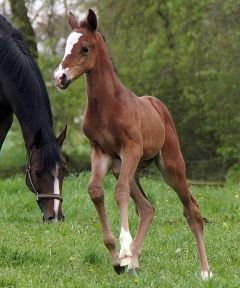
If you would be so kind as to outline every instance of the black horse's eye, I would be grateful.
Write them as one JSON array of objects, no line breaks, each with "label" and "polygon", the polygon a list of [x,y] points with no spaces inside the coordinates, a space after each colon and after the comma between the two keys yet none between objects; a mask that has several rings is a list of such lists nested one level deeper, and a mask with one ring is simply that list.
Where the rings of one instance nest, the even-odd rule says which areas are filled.
[{"label": "black horse's eye", "polygon": [[82,47],[81,50],[81,54],[86,55],[89,53],[90,49],[89,47]]},{"label": "black horse's eye", "polygon": [[35,173],[36,177],[40,178],[42,175],[41,171],[40,170],[36,170]]}]

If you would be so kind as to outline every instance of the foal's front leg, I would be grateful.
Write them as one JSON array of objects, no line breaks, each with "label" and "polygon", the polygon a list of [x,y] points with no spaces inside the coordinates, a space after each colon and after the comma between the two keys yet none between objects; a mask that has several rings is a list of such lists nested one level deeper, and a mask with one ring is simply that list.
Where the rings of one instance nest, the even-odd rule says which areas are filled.
[{"label": "foal's front leg", "polygon": [[131,145],[122,150],[120,155],[122,162],[120,173],[117,184],[115,190],[115,194],[116,200],[120,210],[120,214],[121,230],[119,239],[120,241],[120,251],[119,256],[120,262],[120,266],[125,266],[130,264],[132,259],[132,254],[131,249],[132,239],[131,235],[129,231],[128,214],[128,207],[130,196],[130,186],[141,156],[141,152],[139,146]]},{"label": "foal's front leg", "polygon": [[108,155],[104,154],[99,150],[93,148],[91,156],[92,171],[90,181],[88,187],[88,191],[91,198],[95,206],[98,213],[102,228],[103,233],[104,243],[106,247],[109,251],[112,257],[112,261],[115,271],[119,274],[123,273],[124,269],[119,265],[119,260],[118,253],[116,247],[116,242],[112,232],[109,225],[105,209],[104,202],[104,194],[102,182],[104,177],[108,171],[111,164],[111,159]]}]

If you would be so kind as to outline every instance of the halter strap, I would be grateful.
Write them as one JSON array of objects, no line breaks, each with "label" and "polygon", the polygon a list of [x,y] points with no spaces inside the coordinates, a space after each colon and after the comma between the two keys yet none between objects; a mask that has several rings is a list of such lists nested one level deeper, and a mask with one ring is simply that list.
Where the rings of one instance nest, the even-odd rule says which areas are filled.
[{"label": "halter strap", "polygon": [[27,175],[28,178],[36,196],[36,201],[38,202],[42,199],[56,199],[61,201],[61,204],[63,201],[63,197],[61,195],[53,193],[54,194],[42,194],[38,192],[33,182],[31,174],[31,163],[32,155],[34,150],[34,146],[33,146],[30,152],[29,158],[28,158],[26,171]]}]

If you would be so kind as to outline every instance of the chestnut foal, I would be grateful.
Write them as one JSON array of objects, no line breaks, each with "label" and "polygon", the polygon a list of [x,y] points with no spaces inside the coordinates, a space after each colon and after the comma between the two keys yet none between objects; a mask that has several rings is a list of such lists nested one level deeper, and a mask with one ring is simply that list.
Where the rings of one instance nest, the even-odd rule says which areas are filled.
[{"label": "chestnut foal", "polygon": [[[90,8],[87,18],[80,23],[71,12],[69,16],[69,21],[72,31],[67,40],[64,58],[54,74],[56,86],[62,89],[67,88],[70,83],[85,73],[86,78],[88,101],[84,116],[83,131],[89,139],[92,147],[91,161],[92,165],[92,172],[88,191],[98,213],[102,227],[105,245],[111,254],[114,267],[117,273],[122,273],[128,264],[128,271],[133,272],[140,267],[139,258],[144,238],[154,214],[154,209],[148,200],[139,182],[139,171],[153,161],[162,173],[165,181],[176,191],[183,205],[185,217],[195,237],[200,260],[201,276],[204,280],[211,277],[203,240],[203,220],[200,214],[198,204],[191,194],[187,185],[184,160],[181,153],[177,135],[171,115],[165,105],[159,100],[151,96],[137,97],[122,84],[116,75],[107,46],[101,34],[97,28],[97,16]],[[103,179],[110,168],[118,180],[115,190],[115,197],[120,210],[121,229],[120,236],[120,253],[118,254],[116,247],[116,242],[109,225],[104,205]],[[129,230],[128,215],[128,208],[130,195],[133,199],[140,219],[135,239],[133,241]]]}]

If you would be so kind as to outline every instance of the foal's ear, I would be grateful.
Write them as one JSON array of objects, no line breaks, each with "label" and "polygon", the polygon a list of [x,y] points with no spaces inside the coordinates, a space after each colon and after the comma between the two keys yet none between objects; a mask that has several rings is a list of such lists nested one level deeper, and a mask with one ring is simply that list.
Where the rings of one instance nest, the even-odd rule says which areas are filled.
[{"label": "foal's ear", "polygon": [[80,25],[75,15],[71,12],[69,12],[68,20],[70,27],[71,25],[72,30],[73,30],[80,27]]},{"label": "foal's ear", "polygon": [[92,9],[89,9],[89,12],[87,18],[88,28],[93,31],[96,31],[98,23],[97,22],[97,17],[95,13]]},{"label": "foal's ear", "polygon": [[36,133],[34,137],[34,141],[33,143],[36,148],[41,148],[44,144],[42,132],[42,129],[39,129]]},{"label": "foal's ear", "polygon": [[59,147],[62,147],[62,145],[66,137],[67,128],[67,124],[64,129],[57,138],[56,141],[58,143]]}]

